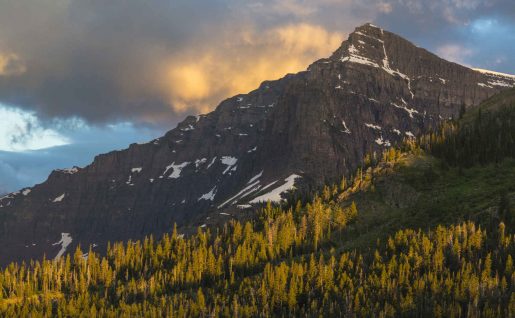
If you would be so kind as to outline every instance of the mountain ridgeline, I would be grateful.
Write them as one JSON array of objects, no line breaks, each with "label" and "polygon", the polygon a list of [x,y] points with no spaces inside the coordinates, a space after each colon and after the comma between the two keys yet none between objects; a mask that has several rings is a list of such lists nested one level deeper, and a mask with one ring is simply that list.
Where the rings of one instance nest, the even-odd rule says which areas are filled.
[{"label": "mountain ridgeline", "polygon": [[394,34],[367,23],[357,28],[330,57],[316,61],[305,71],[274,81],[263,82],[257,90],[224,100],[212,113],[187,118],[162,137],[145,144],[133,144],[128,149],[100,155],[87,167],[53,171],[44,183],[8,195],[0,199],[0,252],[2,265],[14,260],[59,256],[74,249],[79,244],[103,251],[108,241],[123,241],[169,232],[175,223],[183,233],[193,225],[209,226],[223,223],[235,216],[243,215],[255,205],[267,201],[280,201],[283,193],[295,187],[300,189],[318,187],[350,175],[361,165],[366,154],[382,151],[435,129],[442,121],[459,117],[461,112],[477,105],[483,100],[505,89],[515,86],[515,77],[481,70],[475,70],[446,61]]}]

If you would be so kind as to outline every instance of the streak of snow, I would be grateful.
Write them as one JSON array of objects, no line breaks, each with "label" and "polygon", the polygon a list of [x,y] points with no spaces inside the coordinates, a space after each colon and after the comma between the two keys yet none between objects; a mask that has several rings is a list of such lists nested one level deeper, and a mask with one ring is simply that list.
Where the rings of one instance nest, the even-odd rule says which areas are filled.
[{"label": "streak of snow", "polygon": [[258,185],[260,182],[259,180],[249,185],[243,189],[235,195],[224,202],[220,205],[217,207],[220,208],[232,202],[233,203],[237,202],[237,199],[240,199],[259,189],[262,186]]},{"label": "streak of snow", "polygon": [[342,124],[345,130],[343,130],[344,133],[351,134],[351,132],[348,128],[344,120],[342,120]]},{"label": "streak of snow", "polygon": [[495,81],[488,81],[488,84],[495,86],[508,87],[515,87],[515,83],[510,83],[503,81],[497,80]]},{"label": "streak of snow", "polygon": [[377,130],[381,130],[382,128],[380,126],[371,124],[369,123],[365,123],[365,126],[372,129]]},{"label": "streak of snow", "polygon": [[253,182],[261,177],[264,171],[263,169],[262,171],[255,176],[250,179],[247,183],[248,184],[253,183]]},{"label": "streak of snow", "polygon": [[356,34],[370,38],[382,43],[384,41],[382,40],[367,34],[363,33],[359,31],[353,33]]},{"label": "streak of snow", "polygon": [[51,245],[61,245],[61,248],[57,255],[56,255],[54,259],[57,260],[66,252],[67,247],[71,244],[72,240],[70,233],[61,233],[61,240]]},{"label": "streak of snow", "polygon": [[59,202],[61,202],[65,197],[65,193],[62,194],[54,199],[53,201],[54,203]]},{"label": "streak of snow", "polygon": [[32,189],[28,188],[21,191],[22,195],[26,196],[32,191],[30,190]]},{"label": "streak of snow", "polygon": [[492,86],[482,83],[477,83],[478,86],[489,88],[494,88]]},{"label": "streak of snow", "polygon": [[247,153],[251,153],[256,151],[257,150],[257,146],[255,146],[255,147],[247,151]]},{"label": "streak of snow", "polygon": [[215,197],[217,190],[215,185],[208,193],[202,195],[198,200],[198,201],[203,200],[208,200],[213,201]]},{"label": "streak of snow", "polygon": [[217,158],[218,157],[214,157],[210,163],[208,165],[206,169],[209,169],[215,162]]},{"label": "streak of snow", "polygon": [[408,131],[404,133],[406,134],[406,135],[411,138],[415,138],[414,134],[410,131]]},{"label": "streak of snow", "polygon": [[255,198],[248,203],[255,203],[271,201],[272,202],[279,202],[283,200],[281,196],[281,194],[289,190],[295,189],[294,185],[297,178],[301,178],[301,176],[294,174],[292,174],[284,180],[286,183],[282,185],[267,193]]},{"label": "streak of snow", "polygon": [[410,118],[413,118],[413,114],[416,113],[418,114],[419,112],[415,109],[409,108],[407,107],[407,103],[402,99],[401,99],[404,105],[399,105],[395,103],[392,102],[391,104],[395,107],[401,109],[409,113]]},{"label": "streak of snow", "polygon": [[132,168],[131,171],[133,173],[140,173],[142,171],[142,167],[135,167],[137,168]]},{"label": "streak of snow", "polygon": [[402,135],[401,134],[400,130],[396,129],[392,129],[394,130],[392,131],[398,135]]},{"label": "streak of snow", "polygon": [[135,184],[132,184],[132,175],[129,175],[129,178],[127,182],[126,183],[127,185],[132,186]]},{"label": "streak of snow", "polygon": [[242,209],[252,208],[252,205],[246,204],[242,204],[244,205],[237,205],[237,208]]}]

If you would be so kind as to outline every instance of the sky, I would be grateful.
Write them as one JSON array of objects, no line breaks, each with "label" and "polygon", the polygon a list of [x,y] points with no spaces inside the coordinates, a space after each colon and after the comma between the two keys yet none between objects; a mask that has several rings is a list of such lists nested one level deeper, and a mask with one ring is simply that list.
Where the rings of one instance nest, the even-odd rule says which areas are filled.
[{"label": "sky", "polygon": [[466,65],[515,74],[515,0],[271,0],[256,1],[240,0],[29,0],[0,0],[0,194],[44,181],[52,169],[90,164],[96,154],[127,147],[130,143],[150,140],[173,128],[186,115],[210,112],[225,98],[254,89],[260,82],[303,70],[313,61],[331,54],[355,27],[370,22],[398,34],[444,58]]}]

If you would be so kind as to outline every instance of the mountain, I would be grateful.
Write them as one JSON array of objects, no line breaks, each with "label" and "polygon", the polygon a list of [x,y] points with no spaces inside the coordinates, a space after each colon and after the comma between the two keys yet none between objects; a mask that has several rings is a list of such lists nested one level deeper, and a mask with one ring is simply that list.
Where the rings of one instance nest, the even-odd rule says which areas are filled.
[{"label": "mountain", "polygon": [[475,70],[446,61],[394,34],[368,23],[357,28],[330,57],[316,61],[305,71],[274,81],[263,82],[257,90],[224,100],[212,113],[187,118],[162,137],[145,144],[133,144],[128,149],[100,155],[87,167],[53,171],[44,183],[8,195],[0,199],[0,262],[41,257],[44,252],[51,259],[79,245],[103,249],[105,242],[140,238],[151,233],[157,235],[170,230],[175,222],[180,227],[226,220],[237,214],[244,214],[247,207],[266,200],[279,201],[282,193],[294,187],[301,188],[320,185],[336,180],[355,171],[367,153],[377,152],[428,131],[445,119],[456,117],[465,109],[478,105],[481,101],[506,88],[515,86],[515,77],[482,70]]},{"label": "mountain", "polygon": [[113,244],[101,252],[76,250],[65,258],[9,266],[0,272],[0,317],[126,317],[321,317],[513,317],[515,313],[515,274],[513,266],[515,251],[515,211],[510,207],[515,197],[515,88],[498,93],[476,108],[470,108],[457,120],[446,121],[435,131],[387,150],[378,158],[368,157],[353,177],[337,185],[327,184],[310,198],[291,206],[267,206],[254,217],[243,222],[232,220],[219,229],[201,228],[188,237],[182,237],[175,231],[156,237]]}]

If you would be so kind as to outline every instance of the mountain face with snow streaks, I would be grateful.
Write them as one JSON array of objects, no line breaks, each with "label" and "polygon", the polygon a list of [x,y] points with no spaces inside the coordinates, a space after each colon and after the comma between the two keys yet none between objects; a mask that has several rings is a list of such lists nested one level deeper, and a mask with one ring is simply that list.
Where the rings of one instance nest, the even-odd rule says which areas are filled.
[{"label": "mountain face with snow streaks", "polygon": [[45,252],[48,259],[63,254],[62,248],[72,251],[75,246],[94,246],[100,250],[109,241],[126,240],[170,231],[175,222],[179,227],[215,215],[227,218],[241,210],[268,200],[279,201],[283,193],[293,188],[339,180],[341,176],[350,174],[359,166],[365,154],[382,150],[428,131],[443,120],[458,116],[462,108],[472,107],[501,90],[515,86],[515,76],[481,70],[476,70],[446,61],[394,34],[367,23],[357,28],[330,57],[316,61],[305,71],[276,80],[263,82],[255,91],[226,99],[210,114],[189,117],[162,137],[145,144],[133,144],[128,149],[98,155],[90,166],[53,171],[44,183],[0,198],[0,252],[2,264],[15,260],[41,257]]}]

